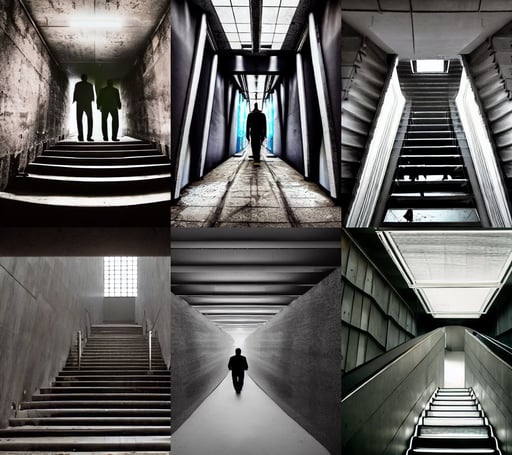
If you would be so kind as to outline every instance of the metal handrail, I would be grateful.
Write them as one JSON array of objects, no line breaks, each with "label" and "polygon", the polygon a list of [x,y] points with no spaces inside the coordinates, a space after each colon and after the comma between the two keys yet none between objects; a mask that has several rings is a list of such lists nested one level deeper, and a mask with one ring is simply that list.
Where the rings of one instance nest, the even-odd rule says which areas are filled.
[{"label": "metal handrail", "polygon": [[153,370],[152,369],[152,330],[149,330],[148,333],[148,355],[149,371]]},{"label": "metal handrail", "polygon": [[82,333],[80,329],[77,333],[77,355],[78,369],[80,370],[81,365],[82,349]]}]

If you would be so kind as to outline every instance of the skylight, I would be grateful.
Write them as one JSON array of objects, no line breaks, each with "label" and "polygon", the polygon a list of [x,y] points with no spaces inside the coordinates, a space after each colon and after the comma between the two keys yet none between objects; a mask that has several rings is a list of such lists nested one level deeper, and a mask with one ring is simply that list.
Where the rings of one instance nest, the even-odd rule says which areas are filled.
[{"label": "skylight", "polygon": [[265,96],[265,76],[259,75],[246,75],[248,93],[250,105],[250,109],[252,110],[254,103],[258,103],[259,109],[261,110],[263,105],[263,101]]},{"label": "skylight", "polygon": [[242,47],[252,47],[251,22],[249,4],[249,0],[212,0],[213,5],[226,34],[226,36],[232,49],[242,49]]},{"label": "skylight", "polygon": [[[282,46],[291,24],[300,0],[263,0],[261,23],[261,27],[260,44],[262,48],[267,49],[279,50]],[[249,0],[211,0],[232,49],[252,48],[252,42],[251,15],[249,5]]]},{"label": "skylight", "polygon": [[482,231],[387,231],[378,233],[380,239],[388,250],[409,285],[416,293],[424,305],[427,312],[438,318],[476,318],[485,313],[510,274],[512,259],[512,233],[504,231]]},{"label": "skylight", "polygon": [[277,50],[281,49],[283,43],[288,32],[300,0],[263,0],[262,21],[261,39],[260,43],[262,47]]},{"label": "skylight", "polygon": [[445,64],[445,60],[441,59],[427,59],[423,60],[415,60],[416,68],[415,72],[420,73],[443,73],[446,71]]}]

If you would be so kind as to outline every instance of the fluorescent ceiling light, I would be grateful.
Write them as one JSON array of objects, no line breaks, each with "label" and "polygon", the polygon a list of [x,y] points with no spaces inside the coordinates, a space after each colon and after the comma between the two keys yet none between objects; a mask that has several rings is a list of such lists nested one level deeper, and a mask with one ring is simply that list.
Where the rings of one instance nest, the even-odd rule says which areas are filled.
[{"label": "fluorescent ceiling light", "polygon": [[378,232],[379,237],[411,288],[415,291],[425,307],[426,311],[436,317],[477,317],[487,312],[490,305],[509,276],[512,262],[512,233],[507,231],[480,231],[388,231]]},{"label": "fluorescent ceiling light", "polygon": [[445,72],[445,61],[442,59],[430,59],[426,60],[416,60],[416,73],[441,73]]}]

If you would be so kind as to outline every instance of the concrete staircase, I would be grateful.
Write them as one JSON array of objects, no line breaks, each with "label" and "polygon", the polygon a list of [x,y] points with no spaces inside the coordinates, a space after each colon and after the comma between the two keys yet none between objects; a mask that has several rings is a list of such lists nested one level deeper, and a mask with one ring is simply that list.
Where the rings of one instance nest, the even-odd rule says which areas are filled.
[{"label": "concrete staircase", "polygon": [[49,388],[41,388],[30,401],[22,402],[14,417],[10,419],[8,428],[0,430],[0,452],[17,453],[57,452],[61,453],[95,452],[116,454],[125,453],[168,453],[170,449],[170,373],[164,361],[157,341],[152,341],[152,369],[148,370],[148,340],[143,337],[142,328],[136,325],[97,325],[92,327],[90,336],[84,349],[79,366],[76,352],[71,353],[64,368]]},{"label": "concrete staircase", "polygon": [[45,151],[26,167],[26,175],[18,176],[14,185],[16,192],[22,194],[72,195],[96,196],[133,195],[170,192],[170,161],[163,155],[151,143],[135,140],[120,142],[86,142],[60,141]]},{"label": "concrete staircase", "polygon": [[478,454],[501,455],[496,437],[472,389],[468,388],[459,388],[449,389],[437,388],[419,419],[410,442],[406,455],[447,455],[460,454],[465,455]]},{"label": "concrete staircase", "polygon": [[454,102],[460,83],[462,68],[460,61],[451,59],[448,73],[412,73],[410,60],[408,60],[399,63],[397,70],[402,90],[407,102],[399,134],[394,148],[399,150],[398,161],[390,191],[387,208],[401,213],[405,210],[409,210],[407,221],[422,222],[456,222],[460,224],[480,224],[476,214],[474,196],[461,146],[467,148]]}]

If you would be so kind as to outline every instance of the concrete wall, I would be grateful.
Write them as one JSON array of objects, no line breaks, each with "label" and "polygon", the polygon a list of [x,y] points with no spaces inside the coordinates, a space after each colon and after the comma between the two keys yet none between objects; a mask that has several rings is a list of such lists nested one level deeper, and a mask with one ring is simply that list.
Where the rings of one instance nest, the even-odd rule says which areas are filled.
[{"label": "concrete wall", "polygon": [[103,323],[112,323],[116,324],[121,323],[135,323],[135,297],[105,297],[103,300]]},{"label": "concrete wall", "polygon": [[484,345],[468,332],[465,333],[465,375],[466,387],[473,387],[477,397],[481,404],[484,411],[495,431],[496,436],[500,443],[500,447],[504,455],[512,455],[512,367],[499,359]]},{"label": "concrete wall", "polygon": [[379,355],[416,336],[417,332],[414,313],[392,288],[379,272],[369,261],[355,243],[346,236],[342,234],[342,307],[341,318],[342,340],[342,373],[347,372]]},{"label": "concrete wall", "polygon": [[135,301],[135,315],[137,323],[143,325],[145,319],[149,328],[152,327],[156,331],[156,335],[160,344],[163,357],[168,367],[170,367],[171,351],[171,313],[170,309],[171,303],[170,280],[170,261],[169,257],[138,257],[138,295]]},{"label": "concrete wall", "polygon": [[103,258],[17,257],[1,257],[0,263],[0,426],[5,427],[11,412],[10,404],[28,400],[36,390],[43,386],[49,386],[52,380],[64,366],[77,331],[81,329],[84,334],[87,321],[86,309],[89,313],[92,323],[101,322],[103,294]]},{"label": "concrete wall", "polygon": [[380,372],[377,376],[343,400],[341,409],[342,419],[341,433],[343,441],[342,453],[373,455],[396,455],[405,453],[419,415],[437,387],[444,382],[444,330],[439,329]]},{"label": "concrete wall", "polygon": [[268,323],[247,338],[245,345],[249,366],[248,372],[252,379],[286,412],[309,432],[333,454],[339,455],[341,443],[339,402],[341,391],[340,376],[338,370],[340,362],[340,335],[338,318],[340,313],[340,273],[339,268],[305,294],[298,298]]},{"label": "concrete wall", "polygon": [[0,72],[0,147],[0,191],[5,188],[9,179],[17,172],[18,168],[22,168],[42,150],[43,141],[54,140],[65,134],[67,115],[71,100],[68,99],[68,81],[66,76],[51,58],[35,29],[18,1],[0,2],[0,49],[2,49],[2,68]]},{"label": "concrete wall", "polygon": [[227,362],[231,354],[233,339],[210,322],[181,298],[172,294],[171,299],[171,347],[172,367],[171,372],[172,394],[172,433],[180,426],[227,375]]},{"label": "concrete wall", "polygon": [[169,156],[170,152],[170,52],[170,16],[167,12],[165,17],[129,76],[122,81],[121,90],[121,95],[123,106],[121,113],[124,117],[124,133],[133,137],[154,142],[160,145],[161,152]]}]

